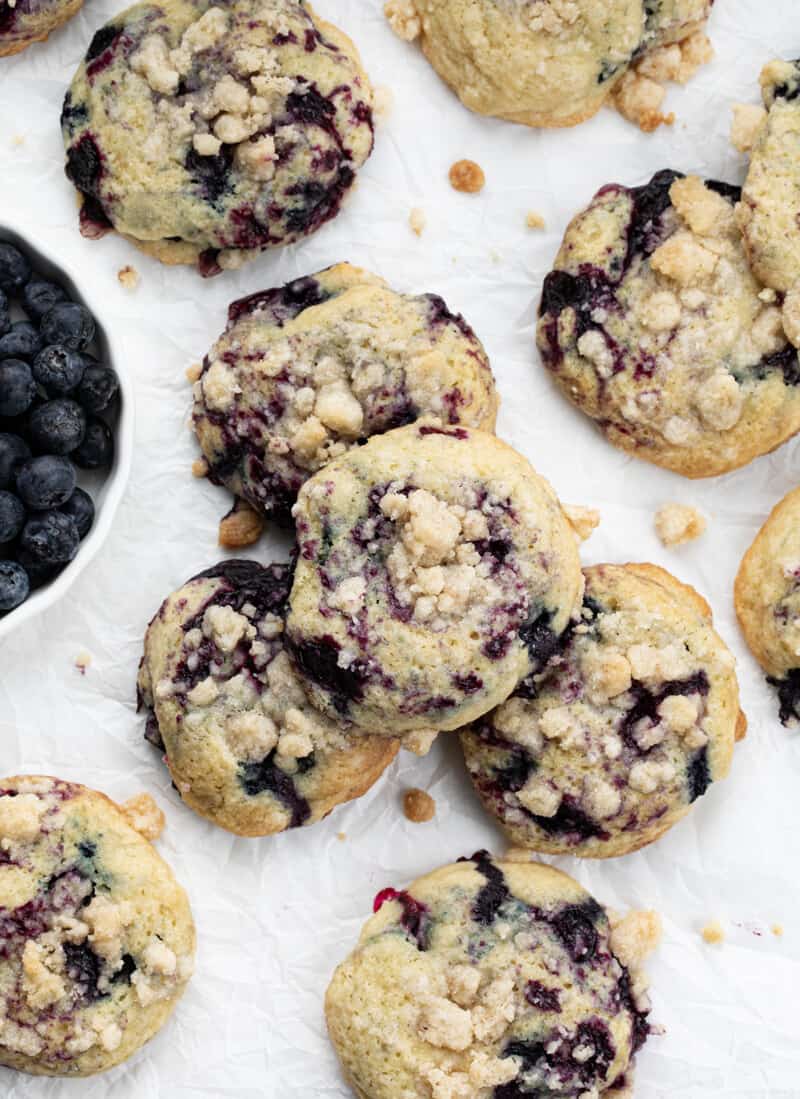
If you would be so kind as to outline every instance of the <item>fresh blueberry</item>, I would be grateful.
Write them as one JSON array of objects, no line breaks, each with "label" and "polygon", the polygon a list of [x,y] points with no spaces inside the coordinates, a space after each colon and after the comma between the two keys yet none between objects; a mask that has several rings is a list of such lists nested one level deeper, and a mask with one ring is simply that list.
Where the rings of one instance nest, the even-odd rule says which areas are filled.
[{"label": "fresh blueberry", "polygon": [[29,434],[33,450],[41,454],[52,454],[63,455],[74,451],[84,439],[87,431],[86,416],[80,405],[68,398],[58,398],[43,403],[32,411],[29,421]]},{"label": "fresh blueberry", "polygon": [[8,332],[11,327],[11,323],[10,312],[7,297],[0,289],[0,334]]},{"label": "fresh blueberry", "polygon": [[30,591],[30,582],[26,572],[22,565],[12,561],[0,561],[0,611],[9,611],[20,605],[27,597]]},{"label": "fresh blueberry", "polygon": [[36,387],[31,368],[28,363],[18,359],[6,359],[0,362],[0,416],[11,417],[19,416],[27,410],[33,401],[36,391]]},{"label": "fresh blueberry", "polygon": [[18,562],[24,569],[27,575],[31,590],[38,589],[53,578],[64,568],[66,563],[56,564],[46,564],[33,557],[26,549],[20,548],[17,553]]},{"label": "fresh blueberry", "polygon": [[18,467],[31,456],[31,451],[26,442],[17,435],[9,433],[0,433],[0,489],[9,488],[14,482]]},{"label": "fresh blueberry", "polygon": [[31,276],[31,266],[26,257],[13,245],[5,243],[0,243],[0,286],[4,291],[14,293],[19,291]]},{"label": "fresh blueberry", "polygon": [[33,364],[33,374],[36,381],[52,396],[62,396],[76,388],[81,381],[85,368],[84,358],[79,352],[70,350],[62,345],[56,344],[46,347],[37,354]]},{"label": "fresh blueberry", "polygon": [[39,320],[55,305],[68,299],[66,292],[58,285],[35,276],[24,287],[22,297],[24,307],[29,316]]},{"label": "fresh blueberry", "polygon": [[29,554],[32,561],[44,565],[54,565],[71,561],[77,552],[80,540],[76,524],[72,517],[55,510],[29,518],[24,527],[21,535],[20,546]]},{"label": "fresh blueberry", "polygon": [[19,321],[11,326],[10,330],[0,338],[0,359],[11,358],[19,358],[29,360],[34,357],[41,347],[41,342],[39,334],[35,326],[26,321]]},{"label": "fresh blueberry", "polygon": [[73,518],[78,529],[79,536],[82,540],[91,528],[95,514],[95,508],[91,497],[82,489],[78,487],[64,504],[60,505],[60,510]]},{"label": "fresh blueberry", "polygon": [[119,389],[119,381],[115,371],[111,368],[99,363],[90,356],[84,355],[85,369],[75,397],[88,412],[98,413],[106,409],[114,399]]},{"label": "fresh blueberry", "polygon": [[71,462],[63,457],[49,454],[28,460],[22,465],[17,474],[16,483],[17,492],[26,507],[34,511],[45,511],[68,503],[76,489],[76,472]]},{"label": "fresh blueberry", "polygon": [[50,308],[41,319],[41,335],[46,344],[62,344],[71,350],[84,350],[94,337],[95,325],[93,317],[85,307],[77,303],[69,302],[59,302]]},{"label": "fresh blueberry", "polygon": [[18,536],[24,524],[25,518],[25,510],[19,498],[12,493],[5,490],[0,490],[0,544],[11,542]]},{"label": "fresh blueberry", "polygon": [[110,466],[114,456],[114,442],[112,433],[107,424],[99,418],[91,418],[88,423],[83,440],[72,454],[72,459],[79,468],[86,469],[96,469]]}]

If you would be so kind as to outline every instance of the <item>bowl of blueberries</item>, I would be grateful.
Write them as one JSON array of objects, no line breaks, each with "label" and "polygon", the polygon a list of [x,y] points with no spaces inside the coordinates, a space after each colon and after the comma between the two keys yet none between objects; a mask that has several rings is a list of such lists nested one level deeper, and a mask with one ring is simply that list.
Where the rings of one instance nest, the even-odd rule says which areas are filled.
[{"label": "bowl of blueberries", "polygon": [[67,271],[49,257],[41,247],[0,224],[0,637],[59,599],[98,550],[107,535],[127,481],[132,457],[133,399],[129,383],[120,372],[96,312]]}]

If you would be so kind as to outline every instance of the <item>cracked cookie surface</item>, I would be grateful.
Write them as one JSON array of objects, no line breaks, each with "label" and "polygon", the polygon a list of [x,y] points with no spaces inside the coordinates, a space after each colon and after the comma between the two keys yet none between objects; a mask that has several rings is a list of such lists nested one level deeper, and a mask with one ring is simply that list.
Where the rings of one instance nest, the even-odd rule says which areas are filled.
[{"label": "cracked cookie surface", "polygon": [[122,809],[101,794],[79,785],[39,775],[0,779],[0,1064],[34,1074],[82,1076],[106,1070],[128,1058],[163,1026],[182,993],[194,967],[194,927],[187,897],[151,844],[131,826]]},{"label": "cracked cookie surface", "polygon": [[735,607],[740,626],[750,649],[778,693],[781,721],[787,725],[796,725],[800,720],[800,489],[795,489],[776,505],[742,560],[735,582]]},{"label": "cracked cookie surface", "polygon": [[204,361],[203,373],[195,386],[193,425],[209,467],[209,477],[269,516],[287,519],[303,481],[331,460],[371,436],[431,414],[444,422],[494,430],[498,399],[486,353],[469,325],[434,294],[402,295],[393,291],[378,277],[345,263],[232,303],[227,328]]},{"label": "cracked cookie surface", "polygon": [[148,628],[139,676],[140,701],[150,712],[146,737],[165,751],[165,760],[180,796],[193,810],[229,831],[244,835],[265,835],[317,822],[339,804],[361,795],[373,785],[397,753],[399,743],[391,738],[359,735],[360,730],[316,712],[284,644],[284,621],[291,576],[288,565],[262,566],[254,562],[230,559],[193,578],[166,599]]},{"label": "cracked cookie surface", "polygon": [[754,142],[747,178],[742,190],[742,202],[737,212],[750,262],[755,274],[766,285],[785,294],[800,283],[800,61],[776,61],[769,62],[761,74],[762,97],[768,113]]},{"label": "cracked cookie surface", "polygon": [[56,29],[73,17],[81,8],[84,0],[16,0],[10,4],[8,0],[0,0],[0,57],[18,53],[34,42],[43,41]]},{"label": "cracked cookie surface", "polygon": [[582,618],[542,674],[526,680],[511,698],[460,735],[470,777],[485,808],[498,819],[515,844],[545,853],[607,858],[631,852],[655,840],[681,819],[713,782],[724,778],[730,768],[735,738],[744,733],[733,657],[711,626],[710,609],[695,591],[653,565],[600,565],[584,570],[586,584]]},{"label": "cracked cookie surface", "polygon": [[582,584],[575,537],[550,486],[534,472],[526,459],[492,435],[458,426],[445,428],[436,421],[395,429],[334,460],[303,485],[294,509],[299,549],[287,626],[290,647],[307,679],[314,703],[330,715],[344,715],[364,728],[386,735],[419,728],[449,730],[472,720],[509,695],[521,678],[547,657],[579,605]]},{"label": "cracked cookie surface", "polygon": [[371,89],[353,44],[336,28],[316,18],[310,8],[294,0],[241,0],[215,7],[206,0],[167,0],[161,5],[142,3],[124,11],[96,33],[66,95],[61,118],[69,178],[83,197],[81,217],[85,235],[97,235],[112,227],[164,263],[196,263],[204,275],[237,265],[261,249],[301,239],[335,215],[372,147]]},{"label": "cracked cookie surface", "polygon": [[423,51],[436,71],[471,110],[536,127],[572,126],[592,116],[608,100],[631,64],[651,51],[682,41],[702,28],[711,8],[711,0],[667,0],[644,3],[640,0],[610,0],[602,5],[588,0],[504,0],[500,3],[462,0],[386,0],[384,11],[397,35],[409,40],[420,36]]},{"label": "cracked cookie surface", "polygon": [[611,443],[641,458],[691,477],[713,476],[734,469],[777,447],[800,428],[800,358],[784,332],[784,320],[774,292],[757,281],[750,270],[733,210],[740,192],[729,185],[664,171],[638,189],[612,185],[600,189],[588,208],[571,221],[552,271],[544,281],[536,338],[543,361],[565,395],[597,423]]},{"label": "cracked cookie surface", "polygon": [[357,947],[335,972],[324,1003],[329,1032],[347,1078],[361,1099],[429,1096],[433,1099],[512,1099],[547,1095],[553,1099],[583,1099],[618,1094],[629,1078],[634,1055],[649,1036],[647,982],[641,963],[657,941],[659,923],[655,914],[632,913],[613,927],[608,914],[579,884],[560,871],[541,864],[497,861],[480,851],[471,858],[439,869],[413,882],[406,890],[385,889],[375,897],[374,914],[363,927]]}]

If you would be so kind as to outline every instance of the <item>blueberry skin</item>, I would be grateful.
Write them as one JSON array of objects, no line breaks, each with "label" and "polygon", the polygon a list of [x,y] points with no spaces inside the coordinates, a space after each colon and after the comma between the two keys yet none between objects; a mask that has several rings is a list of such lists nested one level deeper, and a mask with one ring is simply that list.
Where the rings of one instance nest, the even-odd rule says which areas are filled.
[{"label": "blueberry skin", "polygon": [[22,565],[12,561],[0,561],[0,612],[6,612],[12,610],[24,602],[30,592],[30,582],[27,574]]},{"label": "blueberry skin", "polygon": [[24,440],[17,435],[9,433],[0,433],[0,489],[6,489],[11,487],[15,480],[18,468],[31,456],[30,448]]},{"label": "blueberry skin", "polygon": [[11,321],[9,307],[6,294],[0,289],[0,335],[8,332],[11,327]]},{"label": "blueberry skin", "polygon": [[53,344],[40,351],[34,360],[32,369],[35,380],[43,387],[50,396],[63,396],[77,387],[81,381],[85,370],[85,361],[82,355],[61,345]]},{"label": "blueberry skin", "polygon": [[41,334],[45,344],[62,344],[72,351],[84,350],[94,337],[95,325],[93,317],[85,307],[77,303],[69,302],[60,302],[50,308],[41,319]]},{"label": "blueberry skin", "polygon": [[87,411],[93,413],[98,413],[106,409],[112,402],[116,396],[119,389],[119,380],[116,373],[112,368],[102,365],[89,356],[84,355],[85,369],[80,383],[74,396]]},{"label": "blueberry skin", "polygon": [[19,498],[11,492],[3,490],[0,493],[0,544],[11,542],[18,536],[25,522],[25,510]]},{"label": "blueberry skin", "polygon": [[28,577],[31,591],[39,588],[51,580],[65,567],[64,563],[55,565],[43,563],[33,558],[31,554],[23,548],[19,548],[17,554],[18,562],[24,569]]},{"label": "blueberry skin", "polygon": [[8,332],[0,338],[0,359],[11,358],[17,358],[31,360],[41,348],[41,340],[37,328],[28,321],[20,321],[13,324]]},{"label": "blueberry skin", "polygon": [[0,288],[7,292],[18,293],[31,276],[31,266],[27,258],[13,245],[5,243],[0,243]]},{"label": "blueberry skin", "polygon": [[34,511],[46,511],[67,503],[76,491],[76,471],[71,462],[66,458],[50,454],[31,459],[23,464],[17,473],[16,486],[17,493],[26,507]]},{"label": "blueberry skin", "polygon": [[91,496],[78,486],[66,502],[60,505],[59,510],[68,515],[75,521],[81,541],[87,535],[93,524],[95,513],[95,508]]},{"label": "blueberry skin", "polygon": [[23,290],[22,299],[24,308],[28,315],[39,321],[52,307],[60,302],[68,300],[67,293],[59,286],[34,275],[25,286]]},{"label": "blueberry skin", "polygon": [[91,418],[88,423],[83,440],[77,448],[72,452],[71,457],[75,464],[82,469],[96,469],[111,466],[114,454],[114,440],[110,429],[104,421],[98,418]]},{"label": "blueberry skin", "polygon": [[22,531],[20,545],[30,557],[31,562],[44,565],[53,565],[66,563],[72,560],[77,552],[80,540],[77,527],[74,520],[69,516],[55,510],[29,518]]},{"label": "blueberry skin", "polygon": [[0,362],[0,416],[13,417],[18,416],[27,411],[33,401],[36,391],[36,384],[29,364],[19,359],[6,359]]},{"label": "blueberry skin", "polygon": [[30,415],[28,431],[32,447],[38,454],[48,454],[63,455],[74,451],[84,439],[87,428],[85,413],[78,403],[68,398],[57,398],[39,405]]}]

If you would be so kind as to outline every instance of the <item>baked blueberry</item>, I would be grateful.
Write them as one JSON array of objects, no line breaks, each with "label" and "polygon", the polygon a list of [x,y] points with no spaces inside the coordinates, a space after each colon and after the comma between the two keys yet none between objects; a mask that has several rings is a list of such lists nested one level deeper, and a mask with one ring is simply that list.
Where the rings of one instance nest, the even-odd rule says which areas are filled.
[{"label": "baked blueberry", "polygon": [[16,491],[27,508],[34,511],[46,511],[66,503],[76,490],[76,470],[66,457],[48,454],[27,461],[20,467],[16,477]]},{"label": "baked blueberry", "polygon": [[30,582],[25,570],[18,562],[3,560],[0,564],[0,612],[7,612],[20,605],[27,597],[30,591]]},{"label": "baked blueberry", "polygon": [[90,530],[94,520],[95,508],[92,500],[88,493],[78,487],[66,501],[60,505],[59,510],[72,517],[78,529],[79,536],[82,540]]},{"label": "baked blueberry", "polygon": [[112,464],[114,453],[114,440],[111,430],[104,421],[96,417],[92,417],[88,421],[83,439],[71,454],[72,459],[79,468],[86,469],[106,468]]},{"label": "baked blueberry", "polygon": [[17,358],[29,360],[35,356],[41,347],[41,340],[37,328],[28,321],[20,321],[13,324],[9,330],[0,339],[0,359],[11,358]]},{"label": "baked blueberry", "polygon": [[71,517],[56,510],[30,517],[22,530],[20,545],[30,556],[33,561],[45,565],[53,565],[66,563],[72,560],[77,552],[80,540],[76,523]]},{"label": "baked blueberry", "polygon": [[31,265],[25,255],[14,246],[7,243],[0,243],[0,288],[7,293],[17,294],[31,276]]},{"label": "baked blueberry", "polygon": [[36,393],[36,386],[30,365],[22,360],[10,358],[0,361],[0,416],[12,418],[19,416],[26,412],[31,405]]},{"label": "baked blueberry", "polygon": [[5,489],[13,486],[19,466],[31,456],[31,452],[27,443],[19,436],[12,433],[0,432],[0,489]]},{"label": "baked blueberry", "polygon": [[25,510],[19,497],[6,490],[0,490],[0,544],[9,543],[17,537],[22,529],[25,519]]},{"label": "baked blueberry", "polygon": [[22,295],[23,306],[28,315],[39,321],[54,305],[67,300],[68,296],[62,287],[54,283],[33,275],[23,288]]},{"label": "baked blueberry", "polygon": [[119,380],[115,371],[111,368],[101,364],[91,356],[83,355],[84,365],[84,371],[76,392],[74,396],[87,411],[96,414],[105,410],[115,398],[119,389]]},{"label": "baked blueberry", "polygon": [[68,398],[57,398],[45,402],[34,409],[29,418],[28,431],[33,450],[41,454],[52,454],[63,455],[75,451],[79,444],[84,440],[87,429],[86,414],[78,403]]},{"label": "baked blueberry", "polygon": [[35,380],[51,396],[63,396],[76,388],[82,379],[86,365],[84,357],[78,352],[58,344],[53,344],[42,349],[35,357],[32,369]]},{"label": "baked blueberry", "polygon": [[44,315],[41,320],[41,330],[42,338],[46,344],[61,344],[71,350],[83,350],[91,343],[95,332],[95,323],[93,317],[86,308],[78,303],[65,301],[56,303]]}]

